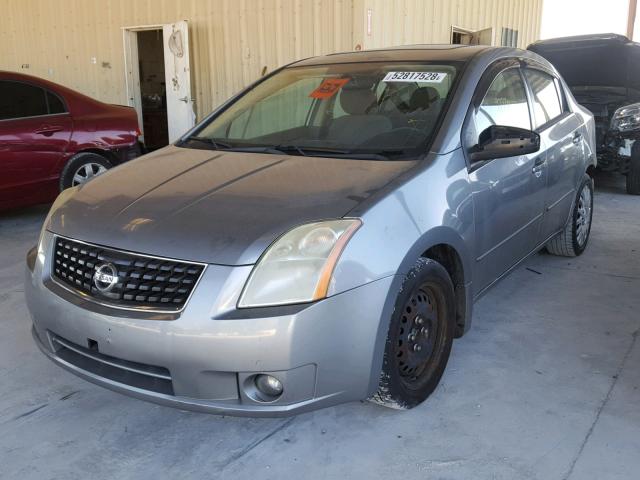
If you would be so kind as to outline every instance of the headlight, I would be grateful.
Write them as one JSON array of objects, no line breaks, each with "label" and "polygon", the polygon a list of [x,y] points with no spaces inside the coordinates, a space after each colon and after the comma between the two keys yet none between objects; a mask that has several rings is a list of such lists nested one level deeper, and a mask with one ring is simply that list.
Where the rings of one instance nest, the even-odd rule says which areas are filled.
[{"label": "headlight", "polygon": [[46,231],[46,224],[42,226],[37,245],[37,254],[39,261],[43,264],[44,264],[46,257],[46,251],[45,246],[43,242]]},{"label": "headlight", "polygon": [[43,265],[46,257],[46,249],[47,245],[44,245],[43,242],[47,227],[48,227],[51,216],[55,210],[67,200],[77,189],[77,187],[71,187],[73,188],[66,189],[61,192],[54,201],[49,211],[41,228],[40,233],[38,240],[37,247],[37,254],[39,260]]},{"label": "headlight", "polygon": [[291,304],[315,301],[326,297],[333,271],[338,259],[349,239],[362,224],[360,219],[343,219],[312,223],[294,228],[282,236],[267,249],[253,269],[239,300],[238,308]]},{"label": "headlight", "polygon": [[611,121],[611,130],[616,130],[622,132],[640,129],[640,103],[636,103],[619,108],[615,111]]}]

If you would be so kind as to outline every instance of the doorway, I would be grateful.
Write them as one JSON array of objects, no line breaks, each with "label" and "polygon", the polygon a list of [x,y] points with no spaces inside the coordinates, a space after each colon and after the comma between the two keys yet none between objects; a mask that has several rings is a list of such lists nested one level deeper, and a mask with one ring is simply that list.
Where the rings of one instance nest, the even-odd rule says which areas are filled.
[{"label": "doorway", "polygon": [[462,28],[455,26],[451,26],[451,44],[472,45],[494,45],[493,27],[491,27],[475,31]]},{"label": "doorway", "polygon": [[154,150],[174,142],[195,125],[194,100],[191,94],[191,82],[188,21],[182,20],[171,24],[123,27],[126,86],[128,104],[135,108],[143,135],[142,138],[148,150]]},{"label": "doorway", "polygon": [[152,151],[168,145],[169,141],[168,134],[168,126],[163,38],[163,33],[161,29],[136,32],[138,48],[138,74],[140,85],[142,123],[145,145],[148,151]]}]

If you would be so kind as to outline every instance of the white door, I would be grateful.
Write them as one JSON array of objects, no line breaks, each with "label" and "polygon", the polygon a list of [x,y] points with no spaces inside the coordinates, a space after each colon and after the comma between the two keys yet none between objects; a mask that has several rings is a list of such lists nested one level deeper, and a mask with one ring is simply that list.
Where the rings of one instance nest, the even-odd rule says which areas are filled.
[{"label": "white door", "polygon": [[493,26],[485,29],[479,30],[472,33],[470,45],[494,45],[493,38]]},{"label": "white door", "polygon": [[141,93],[139,73],[139,60],[138,51],[137,32],[129,29],[123,29],[123,34],[125,53],[125,65],[127,97],[127,105],[134,107],[138,117],[138,124],[143,134],[141,139],[144,143],[144,128],[142,112]]},{"label": "white door", "polygon": [[169,142],[173,142],[192,127],[195,123],[191,85],[188,25],[188,21],[179,21],[175,23],[164,25],[163,30],[166,88],[166,95]]}]

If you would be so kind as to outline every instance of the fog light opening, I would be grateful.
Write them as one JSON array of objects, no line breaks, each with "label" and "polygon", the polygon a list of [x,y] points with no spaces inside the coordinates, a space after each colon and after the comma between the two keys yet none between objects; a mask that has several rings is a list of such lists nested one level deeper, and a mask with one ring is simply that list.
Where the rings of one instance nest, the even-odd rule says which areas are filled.
[{"label": "fog light opening", "polygon": [[273,397],[277,397],[281,395],[283,391],[283,387],[281,382],[276,378],[270,375],[260,374],[255,377],[255,384],[258,390],[262,393],[269,396]]},{"label": "fog light opening", "polygon": [[251,388],[247,389],[247,392],[254,400],[262,402],[272,402],[280,398],[283,392],[283,385],[281,381],[272,375],[264,374],[259,374],[252,377]]}]

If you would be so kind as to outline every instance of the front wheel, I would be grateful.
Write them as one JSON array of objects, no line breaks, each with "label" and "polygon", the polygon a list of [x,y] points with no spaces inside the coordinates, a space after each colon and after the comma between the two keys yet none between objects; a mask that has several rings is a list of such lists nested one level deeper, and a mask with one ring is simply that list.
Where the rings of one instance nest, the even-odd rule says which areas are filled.
[{"label": "front wheel", "polygon": [[548,242],[546,246],[547,251],[552,254],[562,256],[573,257],[581,255],[586,248],[589,239],[592,221],[593,207],[593,180],[586,173],[579,188],[570,220],[562,232]]},{"label": "front wheel", "polygon": [[409,409],[423,402],[436,388],[444,372],[451,350],[455,327],[455,312],[454,289],[451,279],[444,267],[436,261],[421,257],[408,273],[396,301],[394,312],[391,319],[385,350],[382,370],[378,390],[370,400],[385,406],[398,409]]}]

